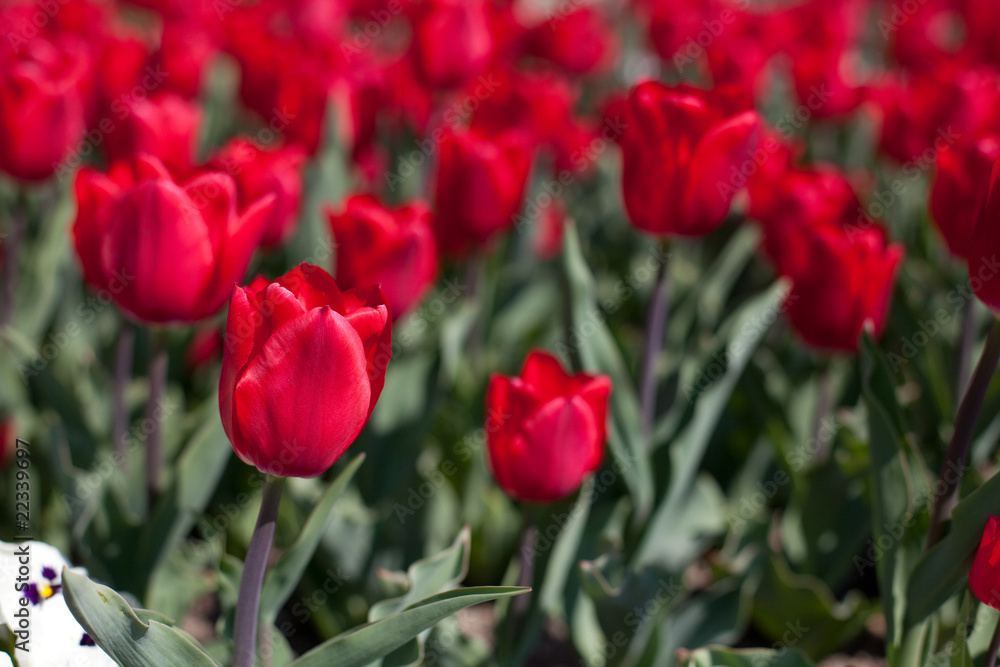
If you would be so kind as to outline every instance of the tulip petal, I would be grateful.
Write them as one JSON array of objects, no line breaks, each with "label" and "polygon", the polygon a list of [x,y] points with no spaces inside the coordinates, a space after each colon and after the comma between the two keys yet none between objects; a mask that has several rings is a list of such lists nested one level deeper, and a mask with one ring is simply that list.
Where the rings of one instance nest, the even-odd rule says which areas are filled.
[{"label": "tulip petal", "polygon": [[345,318],[328,307],[311,310],[280,328],[264,345],[259,356],[253,358],[235,388],[235,418],[240,430],[232,442],[240,458],[264,471],[284,476],[315,477],[326,471],[356,438],[366,423],[371,393],[362,343],[353,327]]},{"label": "tulip petal", "polygon": [[[685,221],[688,226],[682,233],[700,235],[709,232],[721,223],[729,210],[735,190],[731,182],[730,169],[735,166],[738,170],[743,162],[752,159],[751,147],[756,143],[760,125],[760,119],[756,112],[748,111],[735,116],[716,126],[704,136],[698,144],[690,163],[686,190],[684,196]],[[729,187],[723,189],[720,184]]]},{"label": "tulip petal", "polygon": [[99,290],[108,288],[101,261],[101,244],[105,238],[104,229],[112,203],[120,194],[120,189],[115,182],[103,175],[85,167],[78,172],[75,182],[75,191],[77,202],[77,217],[72,230],[75,248],[83,269],[84,277],[90,286]]},{"label": "tulip petal", "polygon": [[234,284],[230,302],[226,328],[225,343],[219,389],[220,413],[225,431],[231,442],[235,442],[232,425],[233,415],[233,394],[238,378],[243,371],[251,355],[255,338],[255,322],[257,311],[254,305],[256,299],[243,288]]},{"label": "tulip petal", "polygon": [[294,268],[276,281],[295,295],[307,310],[324,306],[329,306],[342,315],[345,313],[344,297],[335,280],[325,271],[313,265],[302,263]]},{"label": "tulip petal", "polygon": [[548,352],[540,350],[535,350],[530,353],[525,362],[520,376],[524,383],[530,387],[536,395],[547,398],[568,395],[569,391],[570,377],[558,359]]},{"label": "tulip petal", "polygon": [[214,267],[212,247],[204,220],[185,193],[171,181],[147,180],[125,193],[116,203],[108,224],[107,234],[110,240],[102,247],[102,268],[107,275],[117,272],[130,277],[119,295],[119,303],[127,311],[147,322],[192,321],[200,319],[205,305],[200,301],[202,289],[211,275]]},{"label": "tulip petal", "polygon": [[520,461],[518,473],[520,497],[531,501],[546,502],[556,500],[573,492],[581,483],[595,457],[595,450],[601,450],[603,443],[598,438],[598,430],[594,415],[581,397],[563,397],[552,400],[525,422],[523,427],[524,439],[530,446],[530,452],[525,452],[526,460]]}]

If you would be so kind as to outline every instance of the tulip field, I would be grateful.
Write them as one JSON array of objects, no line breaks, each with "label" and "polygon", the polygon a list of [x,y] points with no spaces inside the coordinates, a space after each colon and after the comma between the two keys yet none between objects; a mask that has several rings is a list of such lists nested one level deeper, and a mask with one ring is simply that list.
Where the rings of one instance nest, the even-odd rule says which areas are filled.
[{"label": "tulip field", "polygon": [[1000,4],[984,0],[0,0],[0,667],[995,667],[1000,643]]}]

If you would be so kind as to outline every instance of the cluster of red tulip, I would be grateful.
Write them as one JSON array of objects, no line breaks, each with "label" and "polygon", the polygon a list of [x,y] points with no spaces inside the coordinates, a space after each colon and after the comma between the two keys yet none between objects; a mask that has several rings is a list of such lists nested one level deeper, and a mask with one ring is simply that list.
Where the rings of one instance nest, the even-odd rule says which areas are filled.
[{"label": "cluster of red tulip", "polygon": [[[853,353],[866,325],[877,335],[885,325],[903,253],[880,222],[905,183],[875,193],[867,176],[808,158],[798,128],[870,121],[879,151],[913,174],[934,170],[930,210],[950,253],[976,273],[1000,246],[1000,12],[987,0],[931,0],[894,4],[864,0],[806,0],[794,3],[739,0],[560,1],[547,8],[528,0],[219,0],[215,2],[52,0],[3,3],[0,22],[7,29],[0,52],[0,170],[22,182],[74,178],[78,210],[72,233],[84,278],[97,291],[118,279],[115,302],[133,321],[153,325],[194,325],[229,307],[219,401],[224,428],[240,458],[266,472],[309,478],[326,472],[364,428],[380,396],[391,351],[391,324],[416,307],[437,278],[441,256],[463,262],[519,223],[533,172],[563,186],[591,175],[596,157],[610,144],[620,149],[623,209],[634,228],[662,240],[708,236],[737,208],[762,226],[764,255],[792,285],[785,313],[802,340],[819,351]],[[514,498],[546,503],[572,494],[603,461],[610,381],[607,377],[567,373],[557,359],[537,350],[526,359],[521,377],[494,376],[487,391],[490,408],[511,417],[489,436],[489,461],[498,484]],[[276,249],[295,235],[303,209],[303,169],[331,144],[346,150],[357,191],[325,212],[336,246],[334,275],[305,263],[279,278],[245,281],[254,253]],[[203,100],[219,62],[239,71],[234,103],[248,130],[212,145]],[[566,203],[549,194],[537,217],[540,258],[559,252]],[[791,115],[769,124],[757,110],[778,80],[787,80],[798,107]],[[659,61],[624,58],[620,24],[635,23]],[[979,298],[1000,313],[1000,282],[980,281]],[[871,40],[881,40],[882,65],[861,57]],[[399,199],[425,176],[427,198]],[[408,140],[417,150],[394,156],[387,146]]]}]

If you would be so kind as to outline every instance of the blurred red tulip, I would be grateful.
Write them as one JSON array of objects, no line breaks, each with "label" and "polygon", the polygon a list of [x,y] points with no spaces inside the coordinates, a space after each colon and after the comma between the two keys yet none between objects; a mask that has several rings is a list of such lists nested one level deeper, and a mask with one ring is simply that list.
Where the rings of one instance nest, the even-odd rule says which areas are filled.
[{"label": "blurred red tulip", "polygon": [[632,89],[629,100],[629,114],[621,143],[624,159],[622,183],[626,208],[633,226],[657,236],[700,236],[712,231],[720,224],[729,210],[734,195],[746,180],[740,171],[744,162],[752,161],[760,123],[757,113],[749,111],[726,117],[719,108],[693,89],[675,90],[656,82],[644,82]]},{"label": "blurred red tulip", "polygon": [[248,287],[234,287],[230,301],[219,395],[220,410],[224,429],[240,459],[264,472],[284,476],[313,478],[328,470],[356,438],[366,424],[381,393],[391,352],[391,318],[383,294],[376,286],[341,292],[333,278],[320,268],[303,263],[271,284],[259,277]]},{"label": "blurred red tulip", "polygon": [[222,335],[218,326],[213,325],[197,329],[188,345],[185,357],[185,363],[188,369],[194,370],[210,364],[217,358],[222,349]]},{"label": "blurred red tulip", "polygon": [[448,253],[460,254],[485,243],[498,232],[514,224],[516,215],[522,205],[532,161],[531,142],[525,133],[515,130],[489,136],[478,130],[442,129],[435,185],[435,231],[439,248]]},{"label": "blurred red tulip", "polygon": [[153,64],[169,74],[164,80],[163,91],[175,92],[187,99],[194,99],[200,94],[204,74],[211,59],[218,49],[217,39],[196,20],[165,20],[160,45]]},{"label": "blurred red tulip", "polygon": [[608,19],[593,6],[582,6],[565,13],[556,12],[554,16],[534,29],[529,36],[529,53],[548,60],[570,73],[581,75],[591,73],[611,64],[617,50],[617,42]]},{"label": "blurred red tulip", "polygon": [[269,193],[275,194],[274,205],[261,242],[264,246],[275,246],[288,239],[297,228],[302,191],[301,168],[306,158],[305,150],[296,145],[273,148],[259,146],[249,139],[236,137],[223,147],[207,164],[210,169],[229,173],[235,179],[241,211]]},{"label": "blurred red tulip", "polygon": [[196,322],[212,315],[222,307],[234,283],[242,279],[270,215],[274,197],[270,194],[238,214],[236,187],[231,175],[215,172],[203,173],[187,183],[178,183],[158,159],[142,155],[130,164],[118,163],[106,175],[86,168],[78,173],[76,183],[78,211],[73,230],[75,245],[87,282],[96,289],[106,290],[123,310],[138,321],[150,323]]},{"label": "blurred red tulip", "polygon": [[987,134],[1000,134],[1000,72],[992,68],[960,69],[945,67],[913,76],[904,83],[892,80],[874,92],[873,97],[882,113],[880,149],[900,162],[916,162],[915,167],[920,170],[933,164],[936,155],[957,141],[969,141]]},{"label": "blurred red tulip", "polygon": [[1000,517],[990,515],[984,528],[980,543],[969,573],[969,586],[974,595],[984,604],[1000,611]]},{"label": "blurred red tulip", "polygon": [[422,202],[414,202],[396,209],[388,208],[371,195],[357,195],[349,198],[341,211],[328,210],[327,215],[336,246],[336,279],[339,285],[348,289],[374,284],[379,284],[388,301],[393,318],[397,320],[415,306],[432,286],[437,274],[437,252],[432,230],[430,208]]},{"label": "blurred red tulip", "polygon": [[986,192],[981,202],[975,224],[969,249],[968,268],[971,286],[978,298],[982,301],[995,313],[1000,313],[1000,280],[998,276],[1000,265],[997,255],[1000,251],[1000,157],[993,164]]},{"label": "blurred red tulip", "polygon": [[488,65],[493,54],[494,45],[490,27],[489,8],[485,0],[428,0],[420,8],[414,20],[413,50],[418,73],[425,83],[435,88],[449,88],[459,85],[478,74]]},{"label": "blurred red tulip", "polygon": [[807,344],[825,351],[854,352],[866,321],[871,320],[875,336],[881,335],[889,308],[896,274],[903,257],[902,246],[887,243],[885,231],[866,215],[846,178],[830,166],[813,170],[791,170],[777,185],[784,194],[769,202],[768,208],[760,213],[765,229],[765,250],[774,262],[779,274],[790,278],[793,285],[785,306],[789,321]]},{"label": "blurred red tulip", "polygon": [[197,103],[189,101],[175,94],[170,93],[149,98],[138,99],[128,107],[119,108],[121,123],[106,135],[106,148],[109,161],[114,162],[129,160],[140,153],[157,157],[172,173],[181,178],[189,176],[196,159],[201,119],[201,110]]},{"label": "blurred red tulip", "polygon": [[972,143],[960,143],[937,154],[937,170],[930,196],[930,212],[952,255],[967,261],[970,255],[973,232],[979,208],[988,189],[990,172],[994,162],[1000,154],[1000,136],[991,135]]},{"label": "blurred red tulip", "polygon": [[510,497],[529,502],[550,502],[558,500],[578,490],[585,477],[600,467],[605,451],[608,401],[612,384],[608,377],[585,374],[568,375],[556,358],[546,352],[533,351],[526,360],[520,377],[492,375],[487,394],[487,448],[491,469],[497,482]]},{"label": "blurred red tulip", "polygon": [[86,52],[70,39],[51,41],[39,35],[28,41],[22,40],[15,49],[5,46],[0,52],[0,170],[16,178],[30,181],[43,180],[60,170],[60,164],[82,139],[85,126],[84,86],[89,68]]}]

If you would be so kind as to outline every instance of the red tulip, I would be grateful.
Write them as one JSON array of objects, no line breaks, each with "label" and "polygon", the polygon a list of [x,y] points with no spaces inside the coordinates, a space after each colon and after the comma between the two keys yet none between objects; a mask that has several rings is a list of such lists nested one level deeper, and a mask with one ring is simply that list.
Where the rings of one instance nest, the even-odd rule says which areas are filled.
[{"label": "red tulip", "polygon": [[525,133],[513,130],[491,136],[476,130],[462,130],[450,128],[442,131],[435,185],[436,225],[435,230],[439,248],[446,252],[460,254],[475,246],[483,244],[501,230],[514,224],[516,215],[522,204],[532,161],[531,141]]},{"label": "red tulip", "polygon": [[302,190],[301,168],[306,158],[305,150],[296,145],[274,148],[263,148],[246,138],[238,138],[231,141],[209,161],[209,167],[232,175],[236,183],[241,210],[269,193],[275,194],[275,202],[261,242],[266,246],[278,245],[290,237],[297,227]]},{"label": "red tulip", "polygon": [[644,82],[630,92],[627,126],[621,139],[624,162],[622,177],[625,205],[633,226],[657,236],[699,236],[711,232],[722,222],[744,177],[740,173],[743,164],[751,160],[760,122],[757,114],[751,110],[726,117],[717,104],[707,102],[707,96],[692,90],[673,90],[657,82]]},{"label": "red tulip", "polygon": [[970,255],[973,232],[979,207],[987,190],[992,164],[1000,154],[1000,136],[991,135],[973,143],[961,143],[937,154],[937,170],[930,196],[930,211],[953,256],[967,261]]},{"label": "red tulip", "polygon": [[418,72],[425,83],[435,88],[447,88],[457,86],[482,71],[488,64],[493,54],[494,44],[490,29],[489,7],[484,0],[428,0],[421,8],[414,20],[413,49]]},{"label": "red tulip", "polygon": [[1000,268],[997,256],[1000,251],[1000,157],[993,164],[986,193],[980,206],[973,232],[968,265],[971,286],[978,298],[982,301],[995,313],[1000,313],[1000,280],[997,275]]},{"label": "red tulip", "polygon": [[45,179],[60,170],[60,164],[82,139],[85,126],[84,82],[88,68],[86,54],[67,39],[58,43],[36,36],[13,51],[6,44],[0,53],[0,170],[20,179],[32,181]]},{"label": "red tulip", "polygon": [[128,160],[139,154],[147,154],[158,158],[171,172],[180,177],[189,175],[195,160],[201,120],[200,106],[175,94],[166,94],[154,97],[139,99],[127,107],[121,106],[118,110],[121,118],[120,125],[107,134],[107,152],[109,160],[113,162]]},{"label": "red tulip", "polygon": [[534,351],[527,357],[520,377],[492,376],[487,393],[487,447],[491,468],[498,483],[509,496],[528,502],[552,502],[573,493],[587,476],[599,467],[603,459],[606,442],[607,409],[611,383],[609,377],[584,374],[568,375],[556,358],[546,352]]},{"label": "red tulip", "polygon": [[805,232],[803,251],[810,265],[809,270],[792,276],[793,286],[786,304],[788,319],[800,336],[810,345],[826,351],[854,352],[866,322],[871,321],[874,337],[881,335],[889,309],[896,274],[904,254],[901,246],[888,243],[882,229],[845,230],[832,227],[822,227]]},{"label": "red tulip", "polygon": [[301,145],[312,155],[318,150],[323,140],[332,63],[323,57],[329,55],[320,49],[308,49],[302,36],[278,28],[288,24],[291,18],[286,16],[271,16],[273,9],[287,7],[276,3],[258,3],[226,17],[225,25],[228,37],[228,48],[241,67],[239,95],[244,104],[257,113],[270,131],[281,131],[289,141]]},{"label": "red tulip", "polygon": [[393,316],[398,319],[418,303],[432,285],[437,275],[437,253],[430,222],[430,210],[423,202],[416,202],[394,210],[386,207],[374,197],[366,195],[349,197],[342,211],[327,210],[331,231],[336,241],[336,277],[338,284],[347,289],[378,283],[386,296]]},{"label": "red tulip", "polygon": [[990,516],[983,531],[980,544],[971,567],[969,575],[969,586],[974,595],[983,603],[1000,611],[1000,517]]},{"label": "red tulip", "polygon": [[218,48],[215,37],[198,20],[176,19],[168,19],[164,23],[159,50],[154,63],[170,74],[164,81],[164,90],[174,92],[188,99],[196,98],[201,91],[203,77],[209,63]]},{"label": "red tulip", "polygon": [[284,476],[315,477],[326,471],[357,437],[369,419],[381,392],[391,352],[391,317],[382,291],[373,286],[342,292],[329,274],[317,267],[303,263],[271,284],[259,277],[248,287],[233,287],[229,310],[219,396],[220,411],[224,428],[239,458],[265,472]]},{"label": "red tulip", "polygon": [[274,195],[268,195],[238,214],[236,188],[231,175],[214,172],[204,173],[186,183],[178,183],[158,159],[143,155],[130,164],[118,163],[106,174],[84,168],[78,173],[76,183],[78,211],[73,230],[76,249],[89,285],[109,292],[123,310],[137,320],[150,323],[195,322],[215,314],[224,303],[234,283],[242,279],[270,215]]},{"label": "red tulip", "polygon": [[608,20],[594,7],[584,6],[565,13],[558,13],[532,31],[529,41],[529,53],[551,61],[568,72],[580,75],[589,73],[611,63],[617,47],[614,33],[608,25]]}]

